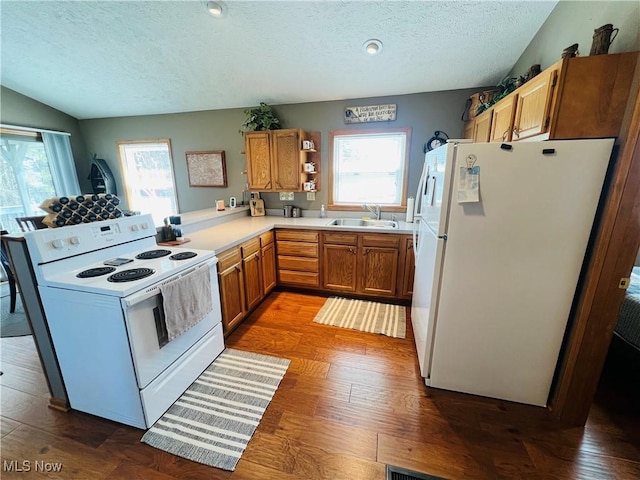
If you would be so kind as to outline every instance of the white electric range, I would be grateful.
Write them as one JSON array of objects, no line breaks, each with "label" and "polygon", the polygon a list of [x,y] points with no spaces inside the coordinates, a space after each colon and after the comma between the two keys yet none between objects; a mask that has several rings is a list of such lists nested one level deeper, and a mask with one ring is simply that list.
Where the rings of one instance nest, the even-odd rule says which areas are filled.
[{"label": "white electric range", "polygon": [[[155,239],[156,231],[150,214],[53,229],[36,230],[25,234],[47,322],[69,399],[72,408],[141,428],[149,428],[224,349],[215,253],[211,251],[157,245]],[[161,287],[203,269],[209,269],[212,310],[186,331],[172,340],[168,339]]]}]

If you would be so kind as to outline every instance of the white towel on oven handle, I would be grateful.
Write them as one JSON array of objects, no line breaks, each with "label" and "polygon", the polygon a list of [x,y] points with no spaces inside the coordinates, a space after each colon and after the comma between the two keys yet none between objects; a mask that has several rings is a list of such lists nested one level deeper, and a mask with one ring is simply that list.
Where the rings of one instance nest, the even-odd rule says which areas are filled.
[{"label": "white towel on oven handle", "polygon": [[163,300],[163,306],[169,342],[174,339],[202,320],[213,308],[212,303],[210,269],[208,265],[203,265],[192,272],[160,287]]}]

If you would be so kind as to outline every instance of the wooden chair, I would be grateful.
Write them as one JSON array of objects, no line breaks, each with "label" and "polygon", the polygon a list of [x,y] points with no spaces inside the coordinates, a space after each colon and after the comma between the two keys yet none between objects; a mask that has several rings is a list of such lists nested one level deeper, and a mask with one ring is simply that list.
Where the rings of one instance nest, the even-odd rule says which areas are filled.
[{"label": "wooden chair", "polygon": [[[16,306],[16,300],[17,296],[15,279],[8,256],[5,247],[4,239],[0,239],[0,258],[1,264],[4,269],[6,273],[9,285],[10,291],[10,313],[14,313]],[[0,233],[3,236],[9,233],[5,230],[2,230]]]},{"label": "wooden chair", "polygon": [[17,217],[16,220],[21,229],[22,232],[32,231],[34,230],[48,228],[43,222],[44,216],[29,216],[27,217]]}]

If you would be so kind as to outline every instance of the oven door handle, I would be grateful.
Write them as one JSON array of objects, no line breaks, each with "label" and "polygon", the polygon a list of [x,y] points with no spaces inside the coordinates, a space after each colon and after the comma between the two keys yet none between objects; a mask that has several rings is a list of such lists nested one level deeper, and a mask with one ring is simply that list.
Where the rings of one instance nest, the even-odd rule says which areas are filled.
[{"label": "oven door handle", "polygon": [[160,293],[160,287],[191,273],[200,268],[206,268],[213,269],[218,262],[217,257],[213,257],[205,262],[194,266],[176,275],[171,276],[165,280],[146,289],[131,295],[122,300],[126,307],[131,307],[147,299],[157,295]]}]

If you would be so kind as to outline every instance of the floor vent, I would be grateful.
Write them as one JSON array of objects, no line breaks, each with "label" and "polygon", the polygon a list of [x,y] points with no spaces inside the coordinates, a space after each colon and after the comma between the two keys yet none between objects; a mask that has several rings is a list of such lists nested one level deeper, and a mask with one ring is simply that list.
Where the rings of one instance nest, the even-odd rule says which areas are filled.
[{"label": "floor vent", "polygon": [[446,480],[444,478],[416,472],[398,467],[389,465],[386,465],[386,480]]}]

